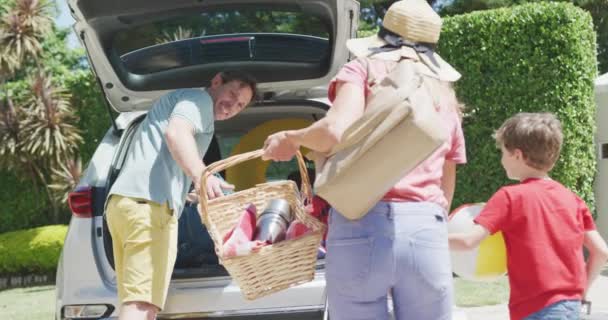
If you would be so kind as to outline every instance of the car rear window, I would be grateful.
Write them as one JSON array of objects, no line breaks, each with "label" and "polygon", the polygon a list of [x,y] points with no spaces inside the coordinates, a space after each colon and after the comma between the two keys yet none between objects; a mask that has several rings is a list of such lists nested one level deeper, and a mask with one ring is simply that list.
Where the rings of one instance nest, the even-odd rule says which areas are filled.
[{"label": "car rear window", "polygon": [[326,23],[324,19],[313,14],[295,9],[271,9],[263,7],[247,7],[231,10],[226,9],[195,13],[173,15],[142,24],[115,33],[112,47],[122,66],[128,73],[144,75],[170,70],[217,63],[244,62],[305,63],[320,65],[329,58],[332,49],[330,45],[331,25]]}]

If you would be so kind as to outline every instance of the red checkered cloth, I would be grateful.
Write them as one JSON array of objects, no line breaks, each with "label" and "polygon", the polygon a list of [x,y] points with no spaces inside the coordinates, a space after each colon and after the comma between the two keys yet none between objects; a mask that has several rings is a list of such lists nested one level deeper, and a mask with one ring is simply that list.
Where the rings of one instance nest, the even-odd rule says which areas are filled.
[{"label": "red checkered cloth", "polygon": [[253,241],[254,235],[256,228],[256,214],[257,210],[254,204],[250,204],[242,214],[237,224],[224,236],[223,243],[223,257],[226,258],[246,255],[261,248],[268,243],[261,241]]},{"label": "red checkered cloth", "polygon": [[[237,223],[223,238],[223,257],[226,258],[237,256],[243,256],[260,249],[262,247],[269,244],[268,242],[253,240],[255,235],[256,225],[256,216],[257,210],[254,204],[250,204],[242,214]],[[307,234],[312,230],[299,221],[294,221],[289,226],[286,232],[286,240],[294,239]]]},{"label": "red checkered cloth", "polygon": [[[329,203],[320,197],[315,195],[312,200],[307,206],[306,208],[309,214],[313,216],[326,225],[328,224],[329,211],[331,207]],[[327,230],[324,235],[323,239],[326,240]]]},{"label": "red checkered cloth", "polygon": [[299,221],[293,221],[289,226],[286,232],[286,240],[296,239],[297,238],[305,235],[312,231],[312,230],[303,223]]}]

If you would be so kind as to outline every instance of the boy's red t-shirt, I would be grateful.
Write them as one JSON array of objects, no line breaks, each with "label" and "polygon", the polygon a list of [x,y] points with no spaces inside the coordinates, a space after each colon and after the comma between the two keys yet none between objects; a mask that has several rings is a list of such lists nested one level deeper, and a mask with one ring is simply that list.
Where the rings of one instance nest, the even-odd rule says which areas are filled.
[{"label": "boy's red t-shirt", "polygon": [[489,200],[480,214],[476,217],[475,222],[484,227],[492,234],[499,231],[503,232],[507,253],[508,272],[510,287],[510,298],[509,307],[511,319],[521,319],[549,305],[562,300],[580,300],[586,285],[586,273],[583,252],[584,232],[595,229],[594,221],[584,201],[558,182],[550,179],[527,179],[519,184],[503,187]]}]

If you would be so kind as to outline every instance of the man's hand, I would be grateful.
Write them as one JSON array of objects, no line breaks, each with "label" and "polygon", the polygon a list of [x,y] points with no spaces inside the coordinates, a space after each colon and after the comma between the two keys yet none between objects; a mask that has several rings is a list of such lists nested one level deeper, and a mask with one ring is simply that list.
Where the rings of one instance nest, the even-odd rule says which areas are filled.
[{"label": "man's hand", "polygon": [[219,197],[223,196],[224,194],[223,190],[232,190],[236,187],[230,184],[219,178],[210,174],[206,182],[207,191],[207,195],[210,200]]},{"label": "man's hand", "polygon": [[186,199],[187,202],[192,203],[198,203],[198,200],[199,196],[197,192],[193,191],[189,193],[188,192]]},{"label": "man's hand", "polygon": [[290,139],[287,131],[282,131],[271,135],[267,138],[264,144],[264,153],[262,157],[263,160],[288,161],[291,160],[298,150],[300,146]]}]

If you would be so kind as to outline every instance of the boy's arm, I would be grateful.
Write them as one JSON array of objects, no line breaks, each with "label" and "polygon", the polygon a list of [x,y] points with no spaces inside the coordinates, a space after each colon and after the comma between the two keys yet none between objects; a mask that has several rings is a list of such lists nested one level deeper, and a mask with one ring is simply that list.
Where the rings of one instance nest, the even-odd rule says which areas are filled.
[{"label": "boy's arm", "polygon": [[512,215],[511,206],[511,197],[506,188],[501,188],[492,196],[484,206],[481,212],[474,219],[474,226],[468,231],[464,233],[458,233],[448,234],[450,248],[454,250],[469,250],[478,246],[482,240],[494,233],[509,228],[510,224],[510,216]]},{"label": "boy's arm", "polygon": [[586,264],[587,282],[584,297],[585,298],[589,288],[604,266],[608,260],[608,246],[604,240],[596,230],[595,230],[585,232],[584,245],[588,250],[589,252],[589,257]]},{"label": "boy's arm", "polygon": [[455,250],[470,250],[478,246],[482,240],[489,236],[489,231],[479,224],[475,224],[468,232],[464,233],[456,233],[448,234],[448,238],[450,249]]}]

